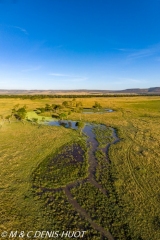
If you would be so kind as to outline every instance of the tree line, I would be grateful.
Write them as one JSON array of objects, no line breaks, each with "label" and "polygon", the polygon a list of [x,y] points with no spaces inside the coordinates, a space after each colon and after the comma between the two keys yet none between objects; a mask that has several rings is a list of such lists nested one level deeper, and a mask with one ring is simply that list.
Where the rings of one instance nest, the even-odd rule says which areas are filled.
[{"label": "tree line", "polygon": [[93,95],[92,94],[90,95],[0,95],[0,98],[11,98],[26,99],[30,99],[32,100],[37,99],[54,98],[94,98],[92,97],[97,98],[102,98],[107,97],[105,98],[112,97],[135,97],[148,96],[146,97],[151,96],[160,96],[160,94],[111,94],[113,95],[108,94],[96,95],[97,94]]}]

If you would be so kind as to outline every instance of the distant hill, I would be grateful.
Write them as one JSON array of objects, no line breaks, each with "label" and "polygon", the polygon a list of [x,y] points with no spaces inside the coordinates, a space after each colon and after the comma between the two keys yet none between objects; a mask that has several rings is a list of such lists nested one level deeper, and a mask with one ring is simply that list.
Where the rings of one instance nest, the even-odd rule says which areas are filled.
[{"label": "distant hill", "polygon": [[85,89],[73,90],[16,90],[0,89],[0,95],[80,95],[89,95],[87,94],[94,95],[113,94],[148,94],[146,95],[155,94],[160,94],[160,87],[152,87],[150,88],[146,88],[142,89],[138,88],[121,90],[89,90]]},{"label": "distant hill", "polygon": [[157,92],[155,93],[160,92],[160,87],[153,87],[155,88],[150,88],[149,87],[148,92]]}]

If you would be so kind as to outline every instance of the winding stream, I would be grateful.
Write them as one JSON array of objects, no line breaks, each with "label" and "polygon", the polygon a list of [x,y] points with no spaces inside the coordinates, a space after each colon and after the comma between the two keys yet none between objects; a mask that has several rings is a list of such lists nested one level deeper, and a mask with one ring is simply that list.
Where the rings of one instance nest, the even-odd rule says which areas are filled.
[{"label": "winding stream", "polygon": [[[83,127],[83,132],[87,137],[87,145],[89,148],[89,154],[88,152],[89,157],[88,162],[89,162],[88,173],[88,178],[86,179],[69,184],[64,188],[65,193],[67,196],[68,200],[76,210],[78,212],[84,217],[85,217],[88,222],[92,225],[92,227],[98,231],[104,236],[108,238],[108,240],[114,240],[114,238],[111,233],[103,228],[92,220],[88,213],[86,212],[84,208],[83,209],[72,195],[70,189],[77,186],[77,184],[87,181],[88,181],[97,188],[104,194],[107,195],[107,191],[95,180],[95,174],[97,165],[97,161],[95,156],[95,152],[96,152],[99,146],[99,144],[93,131],[94,125],[90,124],[86,124],[84,128]],[[112,134],[113,140],[111,143],[107,143],[105,147],[100,149],[105,153],[106,157],[106,161],[110,162],[110,160],[108,154],[108,150],[111,144],[113,144],[117,143],[120,139],[117,137],[116,130],[112,128],[109,129],[112,130]]]},{"label": "winding stream", "polygon": [[[100,232],[102,236],[104,236],[108,238],[108,240],[114,240],[114,238],[110,232],[105,230],[103,227],[93,221],[90,216],[86,211],[84,208],[82,208],[75,198],[73,196],[70,190],[80,184],[88,181],[89,182],[97,188],[104,194],[107,195],[107,191],[96,181],[95,176],[96,169],[97,165],[98,164],[95,156],[95,152],[99,149],[101,149],[104,153],[106,157],[106,161],[110,162],[109,155],[108,157],[108,152],[110,145],[117,143],[120,139],[118,137],[114,128],[109,127],[112,133],[111,137],[113,138],[113,141],[106,144],[106,146],[102,148],[99,148],[99,144],[97,140],[96,141],[96,136],[93,130],[95,126],[101,127],[103,125],[97,124],[96,125],[92,124],[86,123],[84,128],[83,129],[83,134],[87,136],[87,147],[89,148],[88,157],[88,161],[89,165],[88,170],[88,177],[82,180],[78,180],[68,184],[64,187],[57,189],[59,191],[60,189],[64,191],[70,203],[74,208],[74,209],[82,215],[91,225],[94,229]],[[54,125],[59,126],[63,125],[63,126],[68,128],[77,129],[75,120],[73,121],[67,120],[69,121],[64,121],[58,122],[57,120],[56,124],[52,122],[51,122],[47,125]],[[104,129],[107,128],[104,124],[103,126]],[[56,189],[53,190],[56,191]],[[64,124],[61,123],[63,122]]]}]

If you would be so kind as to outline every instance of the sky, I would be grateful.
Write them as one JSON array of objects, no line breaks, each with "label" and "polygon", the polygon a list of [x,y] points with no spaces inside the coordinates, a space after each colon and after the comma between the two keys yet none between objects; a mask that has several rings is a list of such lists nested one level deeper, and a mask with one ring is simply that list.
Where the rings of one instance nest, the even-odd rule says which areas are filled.
[{"label": "sky", "polygon": [[20,0],[0,0],[0,89],[35,89],[46,90],[93,89],[118,90],[132,88],[139,88],[160,87],[160,0],[136,0],[132,1],[124,0]]}]

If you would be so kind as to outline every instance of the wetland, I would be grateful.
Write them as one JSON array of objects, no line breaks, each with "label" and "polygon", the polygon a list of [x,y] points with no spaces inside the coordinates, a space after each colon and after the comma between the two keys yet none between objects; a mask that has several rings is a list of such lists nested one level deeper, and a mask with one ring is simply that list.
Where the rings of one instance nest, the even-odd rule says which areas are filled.
[{"label": "wetland", "polygon": [[[1,171],[0,178],[2,185],[0,193],[0,208],[1,216],[0,227],[2,231],[20,230],[22,226],[25,231],[29,228],[44,230],[71,231],[86,231],[84,239],[92,239],[99,240],[103,239],[132,240],[160,239],[159,187],[160,131],[159,133],[160,103],[159,97],[101,98],[79,99],[37,99],[33,100],[13,98],[11,102],[6,99],[0,99],[1,114],[0,143],[0,163]],[[82,114],[84,110],[92,109],[94,114]],[[112,109],[115,111],[101,113],[101,109]]]}]

